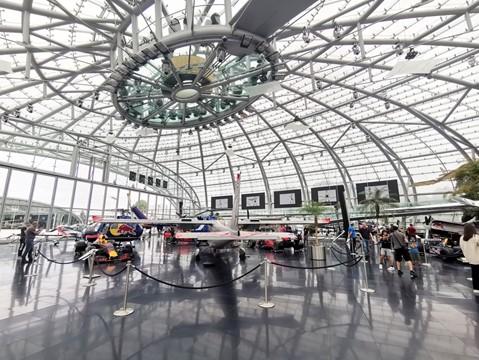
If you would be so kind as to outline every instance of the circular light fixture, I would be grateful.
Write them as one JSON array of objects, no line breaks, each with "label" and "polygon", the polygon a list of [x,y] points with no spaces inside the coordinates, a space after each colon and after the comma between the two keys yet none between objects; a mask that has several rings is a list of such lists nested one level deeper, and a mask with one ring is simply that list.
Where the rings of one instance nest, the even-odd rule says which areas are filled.
[{"label": "circular light fixture", "polygon": [[[219,32],[216,26],[197,29],[192,36],[190,32],[178,31],[143,49],[126,60],[113,71],[110,77],[102,87],[112,93],[112,101],[117,110],[125,119],[139,126],[157,129],[162,128],[186,128],[190,127],[207,129],[228,124],[227,120],[250,106],[254,101],[267,92],[276,91],[278,87],[267,84],[286,76],[285,67],[280,55],[271,44],[261,36],[225,27]],[[255,68],[248,65],[261,60]]]}]

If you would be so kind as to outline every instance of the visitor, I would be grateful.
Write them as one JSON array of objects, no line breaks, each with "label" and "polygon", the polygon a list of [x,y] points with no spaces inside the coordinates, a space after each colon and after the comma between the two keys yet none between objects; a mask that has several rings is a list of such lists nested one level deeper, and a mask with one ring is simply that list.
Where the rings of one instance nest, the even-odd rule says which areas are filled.
[{"label": "visitor", "polygon": [[[38,224],[35,220],[31,224],[25,232],[26,235],[25,240],[25,248],[22,257],[22,262],[27,262],[32,263],[34,259],[33,255],[34,243],[35,236],[41,231],[39,229],[37,232],[36,228]],[[27,259],[28,256],[28,261]]]},{"label": "visitor", "polygon": [[408,228],[406,230],[406,235],[410,238],[408,239],[415,238],[416,238],[417,233],[416,232],[416,228],[412,225],[414,224],[410,224]]},{"label": "visitor", "polygon": [[393,272],[394,270],[393,258],[392,255],[393,255],[391,246],[391,242],[389,238],[389,232],[385,230],[382,230],[380,236],[379,240],[380,248],[380,260],[379,269],[382,270],[383,268],[384,258],[386,257],[389,266],[387,270]]},{"label": "visitor", "polygon": [[410,273],[411,280],[419,276],[414,272],[412,263],[410,255],[408,249],[408,244],[406,238],[404,234],[398,231],[398,226],[392,225],[392,231],[393,231],[389,237],[390,240],[395,253],[395,257],[398,277],[403,275],[403,272],[401,270],[401,263],[403,258],[406,262]]},{"label": "visitor", "polygon": [[410,235],[409,237],[408,248],[411,259],[416,268],[417,269],[421,269],[421,263],[417,239],[414,235]]},{"label": "visitor", "polygon": [[465,257],[469,263],[471,267],[472,272],[473,292],[474,295],[479,296],[479,235],[477,235],[477,230],[474,223],[467,223],[464,227],[464,235],[460,239],[460,246],[462,250]]},{"label": "visitor", "polygon": [[357,237],[356,232],[354,226],[354,222],[352,222],[349,227],[348,230],[348,237],[350,240],[350,250],[351,254],[356,254],[356,239]]},{"label": "visitor", "polygon": [[18,257],[22,257],[23,252],[25,247],[25,243],[26,233],[25,233],[27,229],[30,225],[27,221],[21,228],[20,231],[20,240],[19,238],[20,243],[18,251]]},{"label": "visitor", "polygon": [[370,229],[369,228],[365,222],[360,225],[359,230],[359,235],[363,242],[363,251],[365,256],[365,260],[369,260],[369,246],[371,235]]}]

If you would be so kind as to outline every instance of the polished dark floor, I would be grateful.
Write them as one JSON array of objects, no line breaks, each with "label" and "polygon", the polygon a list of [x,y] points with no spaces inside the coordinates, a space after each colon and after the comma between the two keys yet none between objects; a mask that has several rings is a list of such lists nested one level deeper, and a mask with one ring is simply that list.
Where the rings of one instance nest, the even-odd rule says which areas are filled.
[{"label": "polished dark floor", "polygon": [[[431,259],[432,266],[422,270],[418,279],[410,280],[407,273],[401,278],[384,270],[380,271],[372,258],[367,266],[369,285],[376,293],[367,294],[359,290],[365,287],[363,262],[351,267],[340,266],[332,270],[304,270],[271,265],[269,296],[275,307],[266,311],[257,305],[264,300],[264,271],[262,267],[230,285],[204,290],[181,289],[157,283],[136,271],[132,272],[128,305],[136,311],[125,318],[114,317],[113,312],[122,306],[126,273],[113,277],[101,276],[94,287],[83,287],[84,263],[61,265],[42,260],[31,265],[19,263],[15,255],[15,246],[0,245],[0,359],[57,360],[156,359],[388,359],[479,359],[479,300],[472,295],[469,267],[458,263],[444,263],[438,259]],[[304,253],[276,254],[261,250],[249,250],[250,257],[244,262],[239,262],[236,252],[221,253],[215,266],[205,267],[192,259],[194,247],[186,245],[164,247],[157,239],[137,244],[138,255],[133,263],[152,276],[171,283],[197,287],[224,283],[250,271],[266,257],[275,262],[300,266],[312,265]],[[64,262],[72,260],[72,243],[63,243],[51,250],[55,259]],[[104,265],[105,271],[115,273],[121,266]],[[328,252],[328,265],[337,262]],[[42,250],[48,257],[51,253],[48,245]],[[38,275],[31,277],[24,276],[33,273]]]}]

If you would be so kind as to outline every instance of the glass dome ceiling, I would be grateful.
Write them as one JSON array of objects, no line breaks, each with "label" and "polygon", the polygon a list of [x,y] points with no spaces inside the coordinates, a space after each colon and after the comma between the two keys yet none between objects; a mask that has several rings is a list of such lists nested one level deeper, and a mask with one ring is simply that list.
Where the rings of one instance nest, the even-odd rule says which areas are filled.
[{"label": "glass dome ceiling", "polygon": [[212,196],[231,194],[235,171],[242,172],[242,193],[266,192],[269,205],[272,191],[301,188],[304,200],[309,200],[311,187],[344,184],[350,204],[356,203],[355,183],[398,178],[402,201],[421,201],[452,190],[450,183],[414,188],[412,183],[435,178],[478,155],[479,2],[459,0],[390,0],[276,1],[274,11],[264,12],[269,0],[240,1],[94,0],[37,0],[20,2],[0,1],[0,94],[0,149],[3,163],[9,161],[11,153],[69,160],[78,146],[111,161],[113,171],[125,174],[130,170],[148,173],[158,172],[180,179],[192,191],[187,193],[204,207]]}]

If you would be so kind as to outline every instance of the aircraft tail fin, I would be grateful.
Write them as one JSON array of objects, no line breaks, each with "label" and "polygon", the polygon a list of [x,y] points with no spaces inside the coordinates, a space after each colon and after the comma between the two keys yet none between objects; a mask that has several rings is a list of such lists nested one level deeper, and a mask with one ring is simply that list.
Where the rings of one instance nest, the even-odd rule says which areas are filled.
[{"label": "aircraft tail fin", "polygon": [[132,205],[131,210],[135,215],[138,219],[147,219],[147,216],[137,207]]},{"label": "aircraft tail fin", "polygon": [[233,205],[230,223],[229,224],[229,228],[236,231],[239,230],[238,221],[239,223],[239,214],[240,192],[240,173],[238,173],[236,177],[236,180],[234,186],[234,194]]}]

